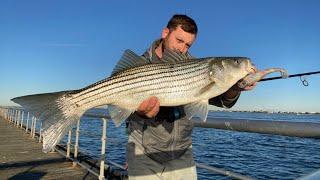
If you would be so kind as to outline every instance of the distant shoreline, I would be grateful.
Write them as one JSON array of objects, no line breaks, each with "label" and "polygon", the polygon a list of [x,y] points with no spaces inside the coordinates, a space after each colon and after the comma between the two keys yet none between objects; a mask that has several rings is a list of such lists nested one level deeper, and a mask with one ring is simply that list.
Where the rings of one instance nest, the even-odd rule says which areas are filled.
[{"label": "distant shoreline", "polygon": [[297,114],[310,115],[308,114],[313,115],[320,115],[320,112],[293,112],[277,111],[272,111],[256,110],[252,111],[238,110],[208,110],[211,112],[238,112],[255,113],[260,113],[277,114]]}]

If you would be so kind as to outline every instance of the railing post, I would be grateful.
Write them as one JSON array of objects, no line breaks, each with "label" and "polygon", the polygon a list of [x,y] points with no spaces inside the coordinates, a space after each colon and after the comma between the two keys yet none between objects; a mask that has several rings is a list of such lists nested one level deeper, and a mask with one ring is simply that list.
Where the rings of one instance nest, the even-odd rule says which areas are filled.
[{"label": "railing post", "polygon": [[11,119],[11,109],[8,109],[8,120],[10,123]]},{"label": "railing post", "polygon": [[29,111],[27,114],[26,128],[26,133],[28,133],[28,129],[29,117]]},{"label": "railing post", "polygon": [[107,119],[103,118],[102,117],[103,123],[102,135],[101,142],[102,140],[101,150],[100,167],[100,171],[99,180],[103,180],[105,179],[104,174],[105,159],[106,157],[105,153],[106,143],[106,135],[107,123]]},{"label": "railing post", "polygon": [[23,128],[24,114],[24,109],[22,112],[21,121],[20,128],[22,129]]},{"label": "railing post", "polygon": [[19,120],[19,110],[17,108],[16,112],[16,116],[14,125],[17,126],[17,124]]},{"label": "railing post", "polygon": [[39,124],[40,123],[39,136],[39,143],[41,143],[42,137],[42,122],[40,120]]},{"label": "railing post", "polygon": [[14,119],[15,115],[14,117],[15,113],[15,110],[13,109],[11,109],[11,118],[10,123],[13,123],[14,121]]},{"label": "railing post", "polygon": [[68,135],[67,151],[66,158],[70,158],[70,153],[71,141],[72,133],[72,129],[70,129]]},{"label": "railing post", "polygon": [[17,120],[18,112],[17,108],[15,111],[14,120],[13,124],[15,125]]},{"label": "railing post", "polygon": [[11,109],[8,108],[8,119],[7,119],[10,123],[11,113]]},{"label": "railing post", "polygon": [[10,108],[6,109],[6,120],[9,120],[9,109]]},{"label": "railing post", "polygon": [[10,108],[7,109],[6,120],[9,120],[9,111],[10,113],[9,109]]},{"label": "railing post", "polygon": [[35,117],[34,119],[34,124],[32,138],[34,139],[35,138],[36,126],[37,119]]},{"label": "railing post", "polygon": [[31,138],[33,133],[34,119],[35,117],[33,115],[32,118],[30,129],[30,136]]},{"label": "railing post", "polygon": [[18,127],[20,124],[19,125],[21,117],[21,112],[22,111],[18,110],[18,120],[16,126]]},{"label": "railing post", "polygon": [[15,126],[17,126],[19,119],[19,112],[20,112],[17,108],[16,113],[16,117]]},{"label": "railing post", "polygon": [[16,112],[13,108],[12,110],[11,121],[11,123],[14,123],[14,119],[16,116],[15,117]]},{"label": "railing post", "polygon": [[15,110],[11,109],[10,118],[10,123],[15,119],[13,118],[14,116],[14,111]]},{"label": "railing post", "polygon": [[17,126],[19,119],[19,112],[20,112],[17,108],[16,112],[17,110],[16,117],[15,126]]},{"label": "railing post", "polygon": [[76,133],[75,145],[74,154],[74,159],[75,161],[73,162],[73,166],[76,166],[77,164],[77,160],[78,162],[77,158],[78,156],[79,140],[79,135],[80,129],[79,131],[80,127],[80,118],[77,122]]},{"label": "railing post", "polygon": [[21,118],[21,112],[22,111],[18,110],[18,116],[16,124],[17,128],[19,125],[20,120]]}]

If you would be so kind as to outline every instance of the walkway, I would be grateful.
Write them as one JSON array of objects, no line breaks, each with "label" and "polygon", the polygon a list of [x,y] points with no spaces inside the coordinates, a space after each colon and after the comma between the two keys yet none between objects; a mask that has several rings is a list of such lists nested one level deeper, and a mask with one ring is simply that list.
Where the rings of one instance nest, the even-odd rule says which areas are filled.
[{"label": "walkway", "polygon": [[42,152],[42,144],[37,142],[29,136],[31,134],[26,134],[24,130],[15,127],[7,121],[0,117],[0,179],[96,179],[98,178],[90,174],[84,169],[78,166],[72,168],[72,162],[67,160],[58,153],[48,153],[46,154]]}]

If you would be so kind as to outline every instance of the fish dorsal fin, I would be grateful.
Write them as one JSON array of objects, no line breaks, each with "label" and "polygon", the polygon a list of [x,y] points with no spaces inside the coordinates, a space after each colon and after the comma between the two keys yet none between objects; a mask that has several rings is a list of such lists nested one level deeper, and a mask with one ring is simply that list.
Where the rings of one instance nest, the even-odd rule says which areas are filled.
[{"label": "fish dorsal fin", "polygon": [[177,52],[169,50],[170,49],[165,49],[162,55],[162,61],[167,63],[171,63],[186,62],[188,58],[189,59],[187,55],[182,53]]},{"label": "fish dorsal fin", "polygon": [[145,58],[136,54],[132,51],[128,49],[126,49],[121,58],[118,62],[117,64],[113,70],[111,75],[113,75],[123,71],[134,67],[141,66],[146,64],[150,64],[150,62]]},{"label": "fish dorsal fin", "polygon": [[208,100],[201,100],[203,101],[196,102],[189,104],[185,105],[184,108],[185,114],[186,112],[186,117],[191,120],[191,119],[193,116],[197,116],[204,122],[206,121],[208,113]]}]

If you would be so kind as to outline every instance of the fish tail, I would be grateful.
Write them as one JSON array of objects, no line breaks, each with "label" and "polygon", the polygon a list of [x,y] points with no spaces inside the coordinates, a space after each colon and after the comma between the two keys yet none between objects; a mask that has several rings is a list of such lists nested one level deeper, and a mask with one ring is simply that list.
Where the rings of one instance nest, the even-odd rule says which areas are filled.
[{"label": "fish tail", "polygon": [[19,104],[28,111],[34,116],[42,121],[43,147],[43,151],[48,152],[52,150],[55,146],[64,136],[72,126],[78,121],[85,110],[79,107],[71,101],[71,95],[76,91],[63,91],[61,92],[40,94],[18,97],[11,100],[18,104]]}]

